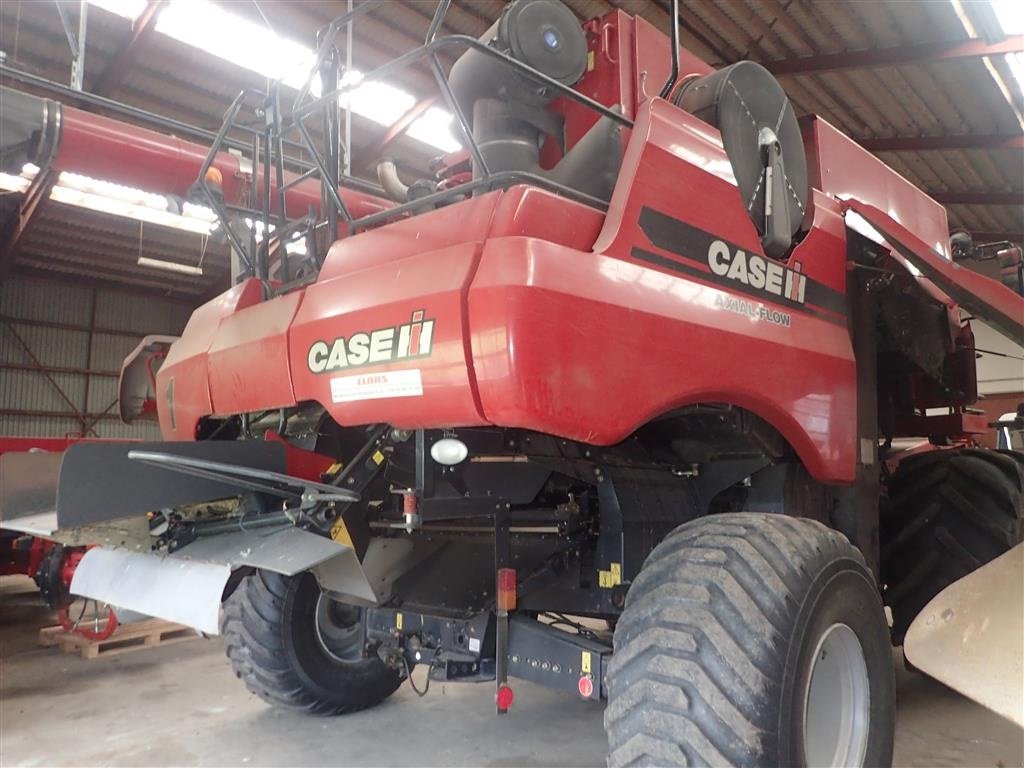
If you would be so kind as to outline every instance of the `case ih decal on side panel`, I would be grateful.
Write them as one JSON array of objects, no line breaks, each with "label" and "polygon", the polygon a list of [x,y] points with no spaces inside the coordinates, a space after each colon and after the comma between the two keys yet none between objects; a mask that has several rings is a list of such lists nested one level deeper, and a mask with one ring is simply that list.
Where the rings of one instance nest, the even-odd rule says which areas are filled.
[{"label": "case ih decal on side panel", "polygon": [[[728,289],[777,304],[801,313],[806,313],[840,326],[845,326],[845,298],[840,292],[803,274],[802,263],[794,261],[791,268],[759,254],[750,253],[699,228],[645,206],[639,217],[638,225],[653,245],[690,261],[694,266],[671,259],[635,246],[631,254],[634,258],[687,275],[709,281]],[[789,327],[792,321],[791,314],[761,304],[720,296],[716,303],[719,308]]]},{"label": "case ih decal on side panel", "polygon": [[435,319],[425,319],[425,310],[417,310],[412,313],[411,321],[406,324],[351,334],[348,339],[340,336],[330,343],[319,339],[310,346],[307,357],[308,369],[315,374],[333,372],[338,370],[428,356],[430,352]]},{"label": "case ih decal on side panel", "polygon": [[[317,374],[430,356],[435,319],[425,319],[426,310],[416,310],[412,314],[410,323],[352,334],[348,338],[338,337],[331,343],[319,340],[310,346],[307,356],[307,366],[312,373]],[[396,397],[417,397],[423,394],[422,374],[420,368],[412,368],[330,378],[331,399],[333,403],[340,403]]]}]

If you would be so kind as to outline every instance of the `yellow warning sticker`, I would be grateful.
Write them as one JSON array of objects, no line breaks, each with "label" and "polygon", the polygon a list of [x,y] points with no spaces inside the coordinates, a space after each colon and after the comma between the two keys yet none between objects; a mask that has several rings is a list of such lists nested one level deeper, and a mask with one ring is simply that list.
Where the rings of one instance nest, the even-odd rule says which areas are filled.
[{"label": "yellow warning sticker", "polygon": [[338,462],[331,465],[324,473],[325,475],[332,476],[338,473],[342,468],[342,463]]},{"label": "yellow warning sticker", "polygon": [[379,466],[384,460],[384,454],[378,450],[372,456],[373,461]]},{"label": "yellow warning sticker", "polygon": [[353,543],[350,535],[341,517],[338,517],[332,525],[330,533],[332,540],[349,547],[353,547]]},{"label": "yellow warning sticker", "polygon": [[622,584],[621,573],[621,563],[611,563],[609,570],[603,570],[599,571],[599,587],[609,589]]},{"label": "yellow warning sticker", "polygon": [[587,66],[587,70],[588,72],[593,70],[595,66],[595,52],[591,50],[592,51],[588,51]]},{"label": "yellow warning sticker", "polygon": [[591,653],[586,651],[581,651],[581,674],[591,674],[592,670],[591,665]]},{"label": "yellow warning sticker", "polygon": [[397,630],[402,630],[403,626],[403,613],[397,613],[395,621]]}]

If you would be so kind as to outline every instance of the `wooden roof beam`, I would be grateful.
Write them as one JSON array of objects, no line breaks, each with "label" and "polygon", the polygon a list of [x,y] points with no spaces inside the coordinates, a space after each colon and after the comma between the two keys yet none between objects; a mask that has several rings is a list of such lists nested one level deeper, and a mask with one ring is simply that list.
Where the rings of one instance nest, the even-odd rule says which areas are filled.
[{"label": "wooden roof beam", "polygon": [[109,63],[94,86],[91,90],[98,95],[107,95],[119,85],[124,75],[126,68],[130,65],[138,51],[143,46],[155,27],[161,11],[166,4],[166,0],[150,0],[133,23],[131,31],[123,46],[119,49],[113,60]]},{"label": "wooden roof beam", "polygon": [[768,70],[777,75],[794,75],[862,68],[880,67],[999,55],[1024,51],[1024,34],[1009,35],[1001,42],[991,43],[982,38],[975,38],[953,43],[942,42],[855,51],[762,62]]},{"label": "wooden roof beam", "polygon": [[962,135],[903,137],[886,137],[864,138],[855,140],[862,146],[872,152],[887,151],[952,150],[957,149],[1024,149],[1024,134],[1010,135]]},{"label": "wooden roof beam", "polygon": [[1003,192],[987,191],[968,191],[964,192],[927,192],[928,195],[938,202],[944,205],[958,204],[975,205],[995,205],[1024,206],[1024,191]]}]

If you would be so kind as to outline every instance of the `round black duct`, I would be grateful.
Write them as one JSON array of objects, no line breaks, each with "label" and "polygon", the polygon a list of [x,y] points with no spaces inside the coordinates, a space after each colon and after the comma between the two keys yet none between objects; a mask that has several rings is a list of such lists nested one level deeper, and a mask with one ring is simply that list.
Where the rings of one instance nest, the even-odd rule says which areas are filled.
[{"label": "round black duct", "polygon": [[585,35],[576,17],[563,3],[556,0],[519,0],[507,6],[499,19],[495,43],[495,47],[506,52],[521,62],[566,85],[574,85],[585,73],[587,62],[587,45]]},{"label": "round black duct", "polygon": [[[480,41],[567,86],[574,85],[586,71],[588,53],[586,37],[575,14],[559,0],[516,0],[505,7],[499,19],[480,37]],[[558,95],[538,79],[470,48],[453,65],[449,75],[450,86],[462,109],[471,120],[475,103],[482,99],[496,99],[530,107],[543,108]]]},{"label": "round black duct", "polygon": [[675,104],[719,130],[745,205],[760,234],[765,235],[764,141],[766,136],[774,135],[780,149],[785,173],[790,237],[797,232],[805,211],[809,194],[805,151],[799,126],[789,100],[776,78],[764,67],[754,62],[742,61],[710,74],[689,79],[682,84],[672,99]]}]

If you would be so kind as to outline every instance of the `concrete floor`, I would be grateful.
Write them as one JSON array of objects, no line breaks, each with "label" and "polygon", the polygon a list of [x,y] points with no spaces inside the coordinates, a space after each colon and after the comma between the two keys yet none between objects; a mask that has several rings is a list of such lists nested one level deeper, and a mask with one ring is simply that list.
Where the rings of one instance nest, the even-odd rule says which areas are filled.
[{"label": "concrete floor", "polygon": [[[26,583],[0,578],[0,766],[211,766],[408,766],[604,766],[605,739],[602,728],[602,707],[525,683],[515,684],[517,702],[508,716],[499,719],[493,715],[493,690],[490,685],[434,685],[422,701],[406,686],[375,710],[337,719],[314,718],[271,710],[246,692],[230,671],[218,639],[202,640],[93,661],[36,646],[36,629],[53,621],[36,594],[21,591]],[[899,706],[895,765],[900,766],[966,766],[1010,768],[1024,764],[1024,731],[929,679],[909,675],[898,669]]]}]

